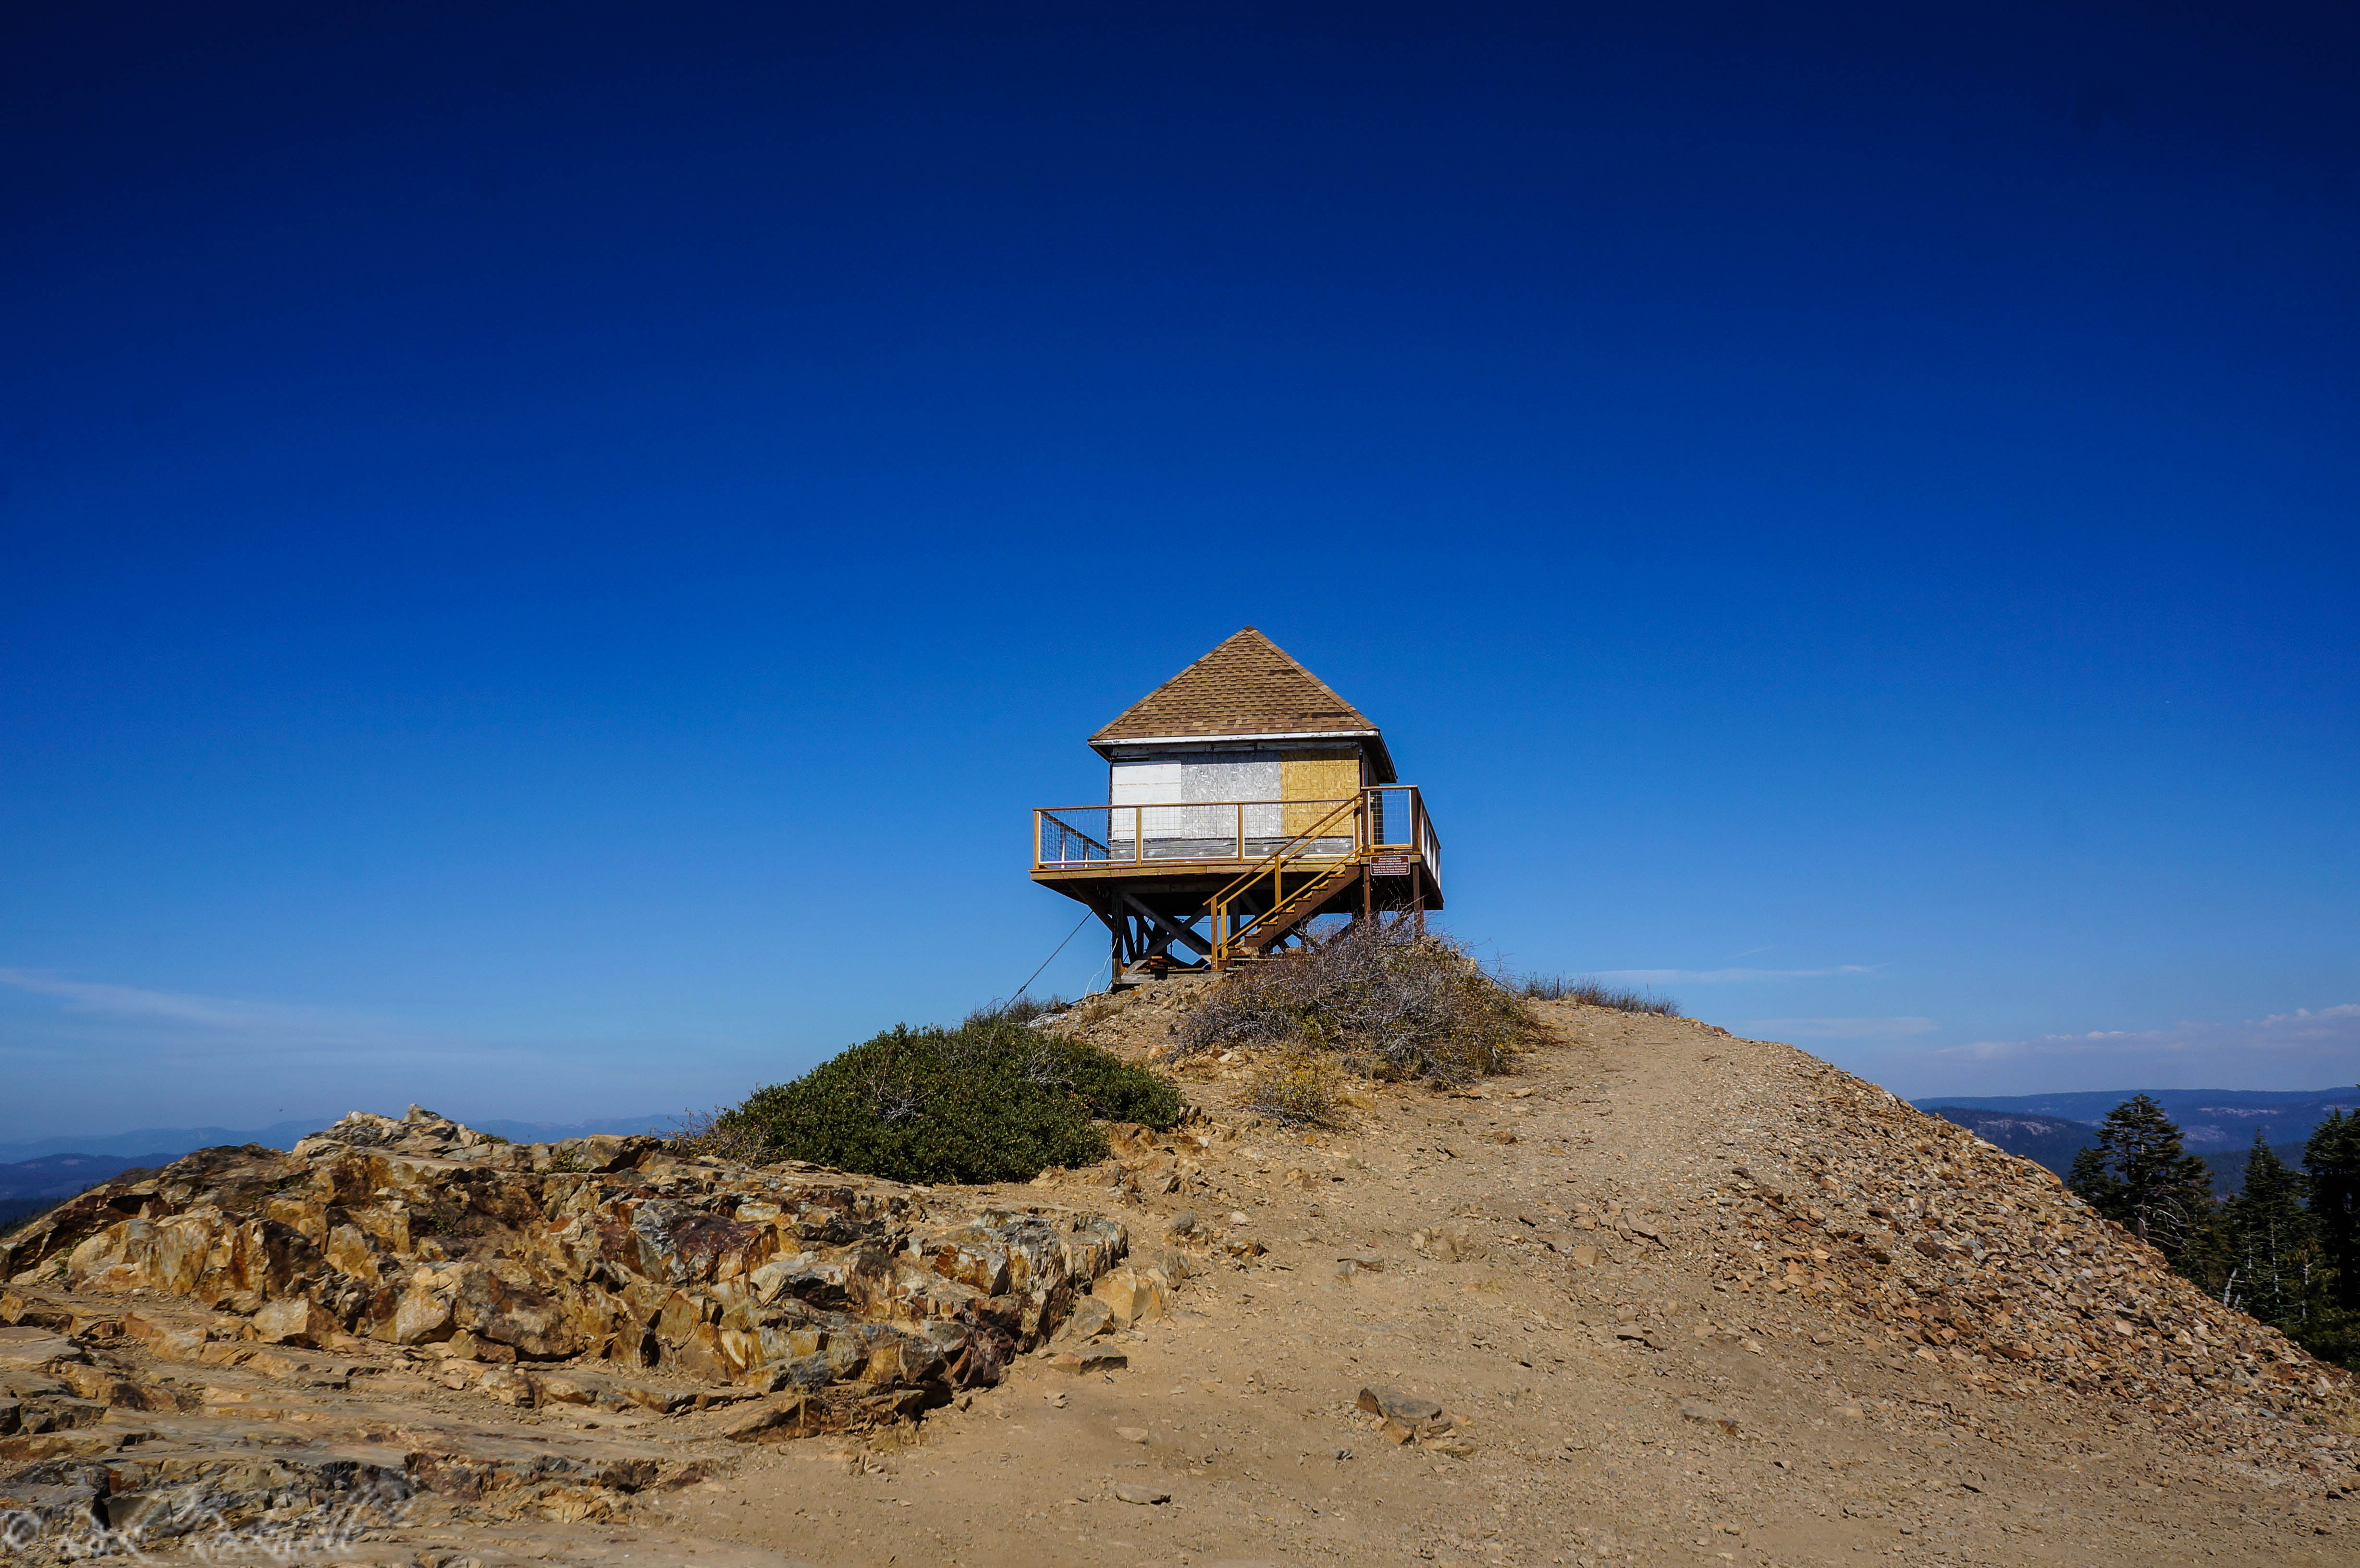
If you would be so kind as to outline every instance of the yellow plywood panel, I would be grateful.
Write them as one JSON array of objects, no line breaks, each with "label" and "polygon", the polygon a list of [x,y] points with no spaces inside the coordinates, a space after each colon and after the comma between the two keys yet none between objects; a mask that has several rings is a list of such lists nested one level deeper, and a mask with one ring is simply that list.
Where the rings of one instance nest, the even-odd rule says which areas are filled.
[{"label": "yellow plywood panel", "polygon": [[[1316,827],[1337,801],[1352,798],[1360,789],[1361,765],[1358,756],[1328,753],[1287,753],[1281,759],[1281,797],[1284,800],[1283,831],[1291,837]],[[1348,818],[1332,830],[1340,834],[1349,834]]]}]

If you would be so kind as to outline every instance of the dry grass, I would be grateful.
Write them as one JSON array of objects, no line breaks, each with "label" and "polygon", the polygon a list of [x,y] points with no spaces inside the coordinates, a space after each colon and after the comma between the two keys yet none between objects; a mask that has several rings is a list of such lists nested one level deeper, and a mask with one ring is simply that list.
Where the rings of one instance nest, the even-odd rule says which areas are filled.
[{"label": "dry grass", "polygon": [[674,1119],[665,1143],[665,1152],[685,1158],[711,1157],[739,1163],[759,1164],[770,1159],[763,1138],[741,1119],[732,1116],[733,1107],[719,1106],[706,1112],[688,1111]]},{"label": "dry grass", "polygon": [[1414,933],[1404,922],[1358,922],[1324,942],[1276,957],[1218,985],[1183,1021],[1166,1060],[1179,1060],[1235,1045],[1275,1045],[1327,1058],[1344,1073],[1390,1079],[1421,1079],[1456,1084],[1508,1070],[1510,1058],[1535,1031],[1524,1005],[1455,943],[1437,936]]},{"label": "dry grass", "polygon": [[1065,1012],[1074,1005],[1054,995],[1044,999],[1023,995],[1008,1001],[995,1001],[970,1012],[965,1021],[967,1026],[1004,1022],[1030,1028],[1043,1018]]},{"label": "dry grass", "polygon": [[1651,992],[1607,985],[1593,978],[1533,975],[1505,977],[1504,984],[1520,995],[1535,1000],[1566,1000],[1632,1013],[1673,1017],[1681,1016],[1678,1005],[1672,999]]},{"label": "dry grass", "polygon": [[1255,1076],[1242,1107],[1289,1128],[1337,1129],[1349,1121],[1343,1092],[1348,1078],[1332,1058],[1293,1050],[1262,1066]]}]

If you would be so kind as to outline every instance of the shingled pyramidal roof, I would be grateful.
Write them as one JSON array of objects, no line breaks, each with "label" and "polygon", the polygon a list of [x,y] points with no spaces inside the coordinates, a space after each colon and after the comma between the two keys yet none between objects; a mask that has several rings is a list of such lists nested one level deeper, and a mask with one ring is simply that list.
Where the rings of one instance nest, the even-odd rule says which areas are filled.
[{"label": "shingled pyramidal roof", "polygon": [[1302,665],[1250,626],[1233,635],[1123,712],[1091,736],[1089,744],[1102,751],[1111,745],[1149,740],[1348,736],[1366,742],[1382,782],[1393,779],[1391,759],[1376,725]]}]

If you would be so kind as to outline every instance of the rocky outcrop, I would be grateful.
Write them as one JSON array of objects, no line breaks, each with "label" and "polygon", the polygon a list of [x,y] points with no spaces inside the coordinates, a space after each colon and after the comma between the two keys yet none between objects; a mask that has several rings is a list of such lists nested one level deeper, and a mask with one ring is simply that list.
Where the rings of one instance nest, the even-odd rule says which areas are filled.
[{"label": "rocky outcrop", "polygon": [[[323,1348],[347,1337],[476,1365],[475,1380],[508,1400],[629,1399],[598,1376],[657,1371],[700,1382],[943,1399],[962,1388],[995,1382],[1009,1357],[1044,1341],[1129,1249],[1126,1230],[1113,1220],[1052,1208],[940,1214],[931,1192],[789,1164],[758,1169],[667,1156],[655,1138],[593,1138],[549,1147],[508,1145],[414,1106],[403,1119],[357,1113],[284,1153],[255,1146],[210,1149],[88,1192],[0,1243],[0,1279],[94,1297],[151,1291],[235,1315],[237,1339]],[[562,1361],[574,1368],[561,1377],[533,1372]]]},{"label": "rocky outcrop", "polygon": [[17,1229],[0,1252],[0,1531],[14,1560],[44,1563],[173,1546],[201,1555],[342,1550],[353,1541],[464,1541],[486,1521],[586,1528],[631,1517],[639,1495],[709,1484],[744,1443],[887,1427],[1000,1379],[1011,1357],[1057,1338],[1058,1367],[1093,1334],[1159,1312],[1180,1262],[1125,1266],[1130,1236],[1117,1221],[1044,1203],[964,1207],[934,1192],[792,1163],[756,1168],[669,1155],[655,1138],[593,1138],[557,1145],[512,1146],[414,1106],[401,1118],[357,1113],[285,1153],[257,1146],[214,1149],[100,1186]]}]

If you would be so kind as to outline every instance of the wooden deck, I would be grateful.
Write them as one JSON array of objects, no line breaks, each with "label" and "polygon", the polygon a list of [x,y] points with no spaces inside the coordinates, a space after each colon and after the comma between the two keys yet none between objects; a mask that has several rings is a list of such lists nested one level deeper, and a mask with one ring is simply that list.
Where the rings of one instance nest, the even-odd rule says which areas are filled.
[{"label": "wooden deck", "polygon": [[1389,784],[1335,800],[1210,801],[1035,809],[1032,879],[1090,907],[1115,933],[1118,977],[1135,961],[1170,962],[1174,945],[1196,953],[1212,968],[1267,954],[1320,916],[1442,909],[1439,845],[1416,787]]},{"label": "wooden deck", "polygon": [[1441,906],[1440,849],[1416,786],[1372,786],[1353,797],[1306,800],[1188,801],[1165,804],[1040,808],[1033,810],[1032,877],[1045,885],[1098,882],[1186,882],[1231,877],[1280,855],[1291,865],[1369,863],[1379,876],[1408,876],[1415,868],[1427,886],[1429,908]]}]

